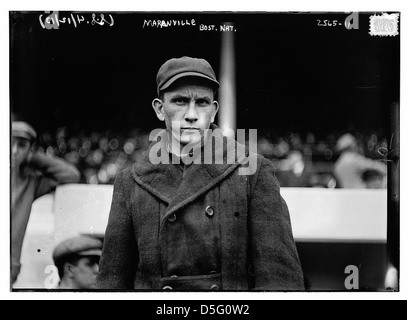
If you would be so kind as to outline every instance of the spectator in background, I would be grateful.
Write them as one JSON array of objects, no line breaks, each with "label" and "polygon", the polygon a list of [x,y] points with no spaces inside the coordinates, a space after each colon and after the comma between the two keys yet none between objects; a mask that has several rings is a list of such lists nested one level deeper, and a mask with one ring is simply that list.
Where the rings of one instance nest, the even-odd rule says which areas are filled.
[{"label": "spectator in background", "polygon": [[379,176],[383,177],[379,187],[385,188],[384,177],[388,176],[385,164],[365,157],[359,153],[357,141],[353,135],[349,134],[345,134],[337,141],[337,149],[340,153],[340,157],[335,164],[334,171],[335,175],[340,187],[345,188],[357,188],[361,189],[368,188],[368,184],[366,182],[366,176],[363,180],[364,173],[368,171],[377,173],[375,177]]},{"label": "spectator in background", "polygon": [[64,183],[74,183],[80,181],[80,175],[77,169],[63,160],[52,158],[40,153],[35,153],[33,147],[37,135],[34,129],[28,124],[24,122],[13,122],[12,127],[11,146],[12,150],[11,165],[11,283],[14,284],[20,272],[21,266],[20,261],[23,242],[30,215],[32,205],[34,200],[54,190],[57,185]]},{"label": "spectator in background", "polygon": [[99,262],[102,251],[102,243],[100,240],[89,237],[82,236],[65,240],[56,247],[53,254],[53,259],[59,273],[60,281],[57,289],[72,290],[87,290],[96,289],[96,282],[99,271]]},{"label": "spectator in background", "polygon": [[280,162],[280,167],[278,172],[276,172],[277,177],[280,183],[281,187],[310,187],[309,181],[310,177],[310,174],[306,168],[306,165],[303,154],[299,151],[291,151],[287,157],[287,159]]}]

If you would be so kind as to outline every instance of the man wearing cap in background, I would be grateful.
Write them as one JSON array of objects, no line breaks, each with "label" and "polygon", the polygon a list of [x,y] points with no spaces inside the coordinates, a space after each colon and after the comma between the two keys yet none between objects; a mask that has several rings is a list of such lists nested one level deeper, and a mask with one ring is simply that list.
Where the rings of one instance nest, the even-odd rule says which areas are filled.
[{"label": "man wearing cap in background", "polygon": [[[364,189],[369,188],[373,185],[377,188],[386,188],[385,179],[387,176],[387,169],[385,164],[365,157],[359,153],[357,140],[352,134],[345,134],[338,140],[336,148],[341,154],[334,167],[334,173],[340,187],[343,188]],[[380,177],[381,183],[377,183],[377,177]],[[371,182],[372,178],[370,177],[374,177],[374,183]]]},{"label": "man wearing cap in background", "polygon": [[[165,122],[166,127],[138,162],[117,176],[108,226],[106,232],[98,282],[98,289],[199,291],[216,290],[304,290],[302,271],[292,233],[288,209],[281,195],[271,162],[253,153],[256,170],[252,175],[240,174],[248,155],[248,149],[237,147],[236,142],[223,136],[213,123],[219,108],[215,98],[219,85],[212,68],[206,60],[184,57],[167,61],[160,69],[157,75],[158,98],[153,100],[153,108],[159,120]],[[206,160],[205,147],[212,142],[214,147],[209,155],[209,159],[222,159],[221,163],[201,161],[202,151]],[[160,157],[171,161],[158,163],[154,159],[155,150],[160,150]],[[237,157],[227,158],[232,150]],[[210,136],[207,129],[215,130]]]},{"label": "man wearing cap in background", "polygon": [[89,290],[96,289],[96,282],[99,269],[99,262],[102,251],[102,242],[95,238],[80,236],[74,238],[68,239],[60,243],[55,249],[53,255],[53,259],[56,267],[57,267],[60,279],[58,289],[69,290]]},{"label": "man wearing cap in background", "polygon": [[11,155],[11,284],[15,283],[20,272],[21,266],[20,262],[22,246],[30,215],[32,205],[34,200],[54,190],[57,185],[65,183],[77,183],[80,179],[80,173],[76,168],[63,160],[49,157],[43,154],[33,152],[33,146],[37,136],[35,130],[28,124],[24,122],[12,122],[11,145],[12,152]]}]

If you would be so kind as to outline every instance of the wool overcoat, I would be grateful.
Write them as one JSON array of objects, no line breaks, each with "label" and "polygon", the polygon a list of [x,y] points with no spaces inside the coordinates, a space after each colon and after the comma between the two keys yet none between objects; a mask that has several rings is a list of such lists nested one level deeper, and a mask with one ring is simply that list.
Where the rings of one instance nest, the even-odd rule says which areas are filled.
[{"label": "wool overcoat", "polygon": [[[195,163],[182,169],[178,164],[151,163],[152,148],[160,147],[163,153],[165,139],[157,139],[135,164],[118,175],[115,182],[113,198],[100,266],[98,289],[199,291],[214,290],[238,291],[257,290],[277,291],[304,290],[303,276],[301,266],[293,236],[288,208],[280,193],[272,163],[260,155],[250,153],[234,140],[214,134],[215,143],[223,142],[222,148],[213,148],[213,158],[224,159],[223,163]],[[242,174],[241,169],[248,164],[249,154],[255,162],[256,171],[251,175]],[[231,161],[230,155],[233,151],[235,160]]]}]

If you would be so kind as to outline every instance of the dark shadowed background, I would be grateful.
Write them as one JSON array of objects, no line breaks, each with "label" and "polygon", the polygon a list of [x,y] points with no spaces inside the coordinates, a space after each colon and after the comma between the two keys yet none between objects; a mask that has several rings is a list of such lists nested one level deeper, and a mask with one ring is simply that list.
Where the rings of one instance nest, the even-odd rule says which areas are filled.
[{"label": "dark shadowed background", "polygon": [[[354,131],[384,135],[389,126],[389,103],[398,101],[399,89],[399,37],[373,37],[368,34],[370,14],[360,14],[359,29],[347,30],[344,26],[320,27],[317,20],[337,20],[341,24],[349,14],[270,14],[172,13],[162,14],[140,13],[113,13],[114,26],[83,24],[75,27],[66,23],[57,30],[43,29],[39,21],[40,12],[10,13],[11,35],[11,110],[19,117],[28,119],[40,132],[53,131],[62,126],[68,127],[72,132],[102,130],[125,130],[139,128],[148,132],[160,125],[151,109],[151,101],[155,96],[155,74],[165,59],[186,55],[207,58],[219,75],[221,31],[200,31],[201,24],[218,26],[224,22],[235,23],[237,94],[237,128],[255,128],[268,133],[282,135],[291,132],[305,134],[311,131],[318,136],[335,132]],[[196,20],[197,27],[143,28],[144,21],[157,19]],[[69,17],[71,13],[61,12],[60,17]],[[90,21],[92,12],[82,14]]]}]

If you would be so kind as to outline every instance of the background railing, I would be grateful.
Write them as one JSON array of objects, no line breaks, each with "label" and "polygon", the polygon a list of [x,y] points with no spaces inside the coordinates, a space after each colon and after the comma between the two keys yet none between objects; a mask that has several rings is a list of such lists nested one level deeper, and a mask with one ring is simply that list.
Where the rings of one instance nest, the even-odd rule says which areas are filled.
[{"label": "background railing", "polygon": [[[386,251],[387,229],[387,190],[359,190],[308,188],[282,188],[281,192],[289,207],[293,229],[305,275],[308,290],[346,290],[344,285],[346,277],[345,270],[347,266],[353,265],[359,268],[360,288],[367,290],[384,290],[387,267]],[[112,185],[88,185],[78,184],[58,187],[55,194],[45,196],[37,200],[34,204],[24,244],[22,260],[23,268],[15,288],[45,288],[50,266],[52,266],[52,250],[62,240],[80,234],[92,235],[103,238],[108,219],[113,189]]]}]

